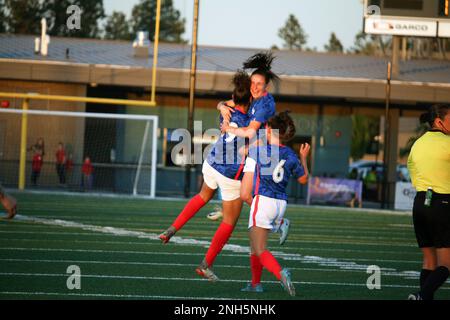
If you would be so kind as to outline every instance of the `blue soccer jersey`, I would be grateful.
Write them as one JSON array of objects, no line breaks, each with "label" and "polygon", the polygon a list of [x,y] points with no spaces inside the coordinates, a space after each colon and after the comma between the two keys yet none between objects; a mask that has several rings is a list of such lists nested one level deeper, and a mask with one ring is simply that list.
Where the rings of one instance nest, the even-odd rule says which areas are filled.
[{"label": "blue soccer jersey", "polygon": [[[237,180],[241,180],[243,175],[243,170],[245,159],[244,155],[239,154],[239,149],[245,146],[245,138],[240,138],[228,133],[222,135],[212,148],[207,158],[207,162],[211,166],[225,177]],[[243,109],[235,108],[235,112],[232,113],[230,121],[230,126],[235,127],[247,127],[249,118],[248,114]],[[220,123],[222,124],[224,118],[220,117]]]},{"label": "blue soccer jersey", "polygon": [[249,116],[249,123],[252,121],[257,121],[261,123],[261,128],[263,129],[265,125],[270,118],[275,115],[275,102],[273,96],[267,92],[263,96],[253,101],[248,112]]},{"label": "blue soccer jersey", "polygon": [[254,172],[253,191],[254,196],[261,195],[275,199],[288,200],[286,189],[291,176],[297,179],[305,175],[304,169],[296,153],[290,148],[282,145],[278,146],[272,145],[263,145],[251,149],[250,148],[245,171]]}]

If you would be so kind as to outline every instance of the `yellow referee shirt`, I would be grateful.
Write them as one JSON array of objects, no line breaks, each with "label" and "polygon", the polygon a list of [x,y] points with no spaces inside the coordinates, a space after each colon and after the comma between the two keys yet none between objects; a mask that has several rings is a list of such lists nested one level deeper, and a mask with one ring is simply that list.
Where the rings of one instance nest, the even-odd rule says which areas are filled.
[{"label": "yellow referee shirt", "polygon": [[432,188],[434,192],[445,194],[450,194],[450,137],[439,131],[428,131],[413,144],[407,164],[413,185],[417,191],[426,191],[428,187]]}]

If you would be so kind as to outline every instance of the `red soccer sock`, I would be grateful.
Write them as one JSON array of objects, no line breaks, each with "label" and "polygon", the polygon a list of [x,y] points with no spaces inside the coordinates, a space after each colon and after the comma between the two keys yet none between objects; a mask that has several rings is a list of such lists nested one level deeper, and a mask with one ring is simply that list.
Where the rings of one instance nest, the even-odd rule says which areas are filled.
[{"label": "red soccer sock", "polygon": [[232,225],[222,222],[219,226],[212,240],[209,248],[206,254],[205,259],[209,267],[213,264],[215,259],[229,239],[234,229]]},{"label": "red soccer sock", "polygon": [[261,282],[261,279],[263,266],[260,261],[259,257],[254,254],[253,253],[250,257],[250,263],[252,275],[252,286],[255,286]]},{"label": "red soccer sock", "polygon": [[175,220],[172,225],[177,231],[181,229],[202,207],[207,203],[205,202],[198,194],[195,196],[187,203],[182,211]]},{"label": "red soccer sock", "polygon": [[267,250],[265,250],[259,257],[261,263],[269,272],[273,273],[278,280],[282,279],[281,278],[281,274],[280,273],[282,269],[281,267],[273,255]]}]

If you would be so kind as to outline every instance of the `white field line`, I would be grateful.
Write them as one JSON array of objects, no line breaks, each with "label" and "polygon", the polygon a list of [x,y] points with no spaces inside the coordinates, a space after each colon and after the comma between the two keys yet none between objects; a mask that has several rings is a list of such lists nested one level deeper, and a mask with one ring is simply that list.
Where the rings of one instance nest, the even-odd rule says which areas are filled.
[{"label": "white field line", "polygon": [[[41,252],[45,251],[52,252],[68,252],[91,253],[102,253],[148,255],[165,255],[174,256],[178,255],[183,256],[204,256],[205,253],[170,252],[134,251],[112,250],[71,249],[49,248],[35,248],[13,247],[9,247],[7,248],[0,248],[0,250],[7,251],[36,251]],[[360,269],[352,263],[352,261],[373,262],[402,263],[419,265],[421,261],[411,260],[396,260],[380,259],[348,258],[340,258],[341,262],[334,258],[322,258],[319,265],[324,266],[335,266],[352,269]],[[316,256],[301,256],[304,258],[295,257],[302,255],[296,254],[288,254],[275,251],[271,251],[277,258],[294,261],[299,261],[299,263],[310,264],[318,264],[318,260]],[[248,259],[248,254],[233,254],[221,253],[221,257],[236,257]],[[359,267],[365,270],[366,266],[363,265]]]},{"label": "white field line", "polygon": [[[390,243],[368,242],[354,241],[346,242],[342,241],[338,242],[335,240],[331,240],[327,241],[323,240],[308,239],[302,240],[296,240],[291,238],[288,243],[300,243],[298,244],[307,243],[313,243],[324,244],[337,245],[335,244],[344,245],[355,245],[374,246],[379,247],[384,246],[401,248],[402,247],[411,247],[415,248],[418,246],[413,244]],[[209,241],[212,238],[208,237],[196,237],[201,240],[204,239]],[[248,240],[247,236],[246,238],[240,238],[234,235],[234,239],[244,239]],[[353,237],[347,237],[351,240]],[[269,239],[270,242],[275,240]],[[134,233],[134,230],[129,231]],[[26,227],[32,227],[30,225]],[[140,233],[141,231],[135,231]],[[35,227],[32,228],[35,230]],[[141,229],[142,230],[146,229]],[[321,236],[316,236],[319,237]]]},{"label": "white field line", "polygon": [[[49,232],[17,232],[11,231],[10,233],[15,234],[20,233],[29,234],[52,235],[82,236],[97,236],[99,235],[87,233],[79,233]],[[339,252],[354,252],[367,253],[367,250],[344,249],[332,248],[314,248],[301,246],[301,250],[321,251],[330,252],[328,251]],[[160,247],[159,243],[140,242],[132,241],[107,241],[101,240],[102,244],[136,245],[155,246]],[[1,241],[26,242],[67,242],[67,239],[36,239],[14,238],[8,238]],[[405,254],[421,256],[421,252],[417,252],[406,253],[402,251],[379,251],[371,250],[370,253],[375,254]],[[81,240],[75,240],[71,239],[70,242],[73,243],[93,243],[98,244],[99,241]],[[285,245],[283,248],[285,250],[294,250],[298,251],[299,247],[290,247]],[[241,238],[234,236],[232,241],[242,240],[246,240],[248,243],[248,238]],[[268,242],[279,243],[279,239],[269,239]],[[198,239],[210,239],[212,238],[200,237]],[[295,240],[290,240],[289,244],[295,243]]]},{"label": "white field line", "polygon": [[[31,231],[0,231],[0,234],[4,233],[9,234],[13,234],[17,235],[21,234],[46,235],[75,236],[88,237],[98,237],[98,234],[85,233],[75,232],[60,232],[38,231],[33,232]],[[317,243],[312,240],[296,240],[291,238],[289,241],[289,245],[283,247],[289,250],[290,245],[297,243],[305,243],[312,242]],[[389,251],[378,251],[383,253],[402,254],[420,254],[420,252]],[[149,243],[141,242],[126,242],[102,241],[102,243],[108,243],[141,244],[145,244],[149,245]],[[248,237],[241,237],[233,233],[233,241],[241,241],[248,242]],[[39,241],[51,241],[50,239],[17,239],[20,241],[30,241],[34,240]],[[339,251],[339,249],[329,248],[331,249],[310,248],[311,250],[326,251],[332,251],[336,250]],[[354,252],[365,252],[361,250],[347,249],[341,249],[341,251]],[[278,243],[279,239],[272,238],[267,240],[270,244],[271,242]],[[197,237],[197,239],[209,241],[212,237]],[[376,253],[377,251],[370,250],[371,253]],[[13,238],[8,238],[7,240],[13,240]],[[295,249],[298,249],[298,246],[295,246]],[[306,248],[302,246],[302,249],[306,249]],[[83,242],[80,239],[79,242]],[[85,242],[90,242],[86,240]],[[57,241],[59,240],[52,240]]]},{"label": "white field line", "polygon": [[[111,265],[111,264],[133,266],[131,265],[143,266],[180,267],[184,268],[197,267],[198,264],[182,263],[154,262],[121,261],[106,261],[68,260],[34,259],[12,259],[6,258],[0,260],[4,262],[20,262],[43,263],[49,263],[78,264]],[[366,270],[362,270],[354,269],[350,270],[327,268],[313,268],[293,267],[289,266],[288,269],[293,270],[305,271],[336,272],[363,273],[367,273]],[[249,265],[233,265],[215,264],[213,268],[218,269],[223,268],[242,269],[248,269]],[[403,277],[404,275],[389,271],[385,268],[381,268],[382,276]],[[418,278],[416,274],[412,274],[407,280],[417,280]]]},{"label": "white field line", "polygon": [[[206,282],[209,280],[202,278],[192,278],[170,277],[135,276],[102,275],[90,274],[82,274],[81,278],[108,279],[125,279],[129,280],[172,281],[183,281]],[[359,283],[321,282],[299,281],[291,281],[295,284],[302,285],[313,285],[342,286],[367,287],[367,283]],[[67,278],[67,274],[30,273],[0,273],[0,276],[5,276],[12,277],[10,276],[25,277],[62,277]],[[381,286],[392,288],[417,288],[417,285],[404,285],[384,284]],[[239,283],[247,283],[249,279],[220,279],[220,282]],[[279,284],[279,281],[268,280],[266,281],[261,281],[262,283]],[[450,287],[443,287],[440,289],[450,290]]]},{"label": "white field line", "polygon": [[74,293],[67,293],[63,292],[59,293],[51,292],[11,292],[5,291],[0,293],[0,295],[20,295],[43,296],[58,296],[81,297],[108,298],[116,298],[143,299],[166,299],[189,300],[249,300],[251,299],[239,298],[225,298],[213,297],[215,298],[207,297],[198,297],[176,296],[171,296],[149,295],[134,295],[112,294],[104,294],[94,293],[90,294]]},{"label": "white field line", "polygon": [[[15,218],[19,220],[45,224],[46,225],[54,225],[72,228],[78,228],[84,230],[112,234],[119,236],[129,236],[159,241],[158,234],[133,231],[120,228],[106,227],[91,225],[68,221],[47,219],[19,215]],[[316,256],[305,256],[298,254],[289,254],[279,251],[272,251],[272,254],[284,260],[297,261],[307,263],[317,264],[319,266],[333,266],[342,269],[353,269],[362,270],[367,269],[370,265],[358,264],[353,261],[363,261],[359,259],[350,259],[350,261],[346,261],[345,259],[327,258]],[[210,242],[201,240],[191,239],[187,239],[179,237],[173,237],[171,240],[172,243],[185,244],[207,248],[209,247]],[[234,253],[246,254],[250,253],[249,247],[237,245],[228,244],[223,247],[223,251],[230,251]],[[408,278],[412,275],[418,276],[419,272],[415,271],[403,271],[399,274],[404,274],[404,278]],[[388,268],[392,272],[398,272],[396,269]],[[377,261],[371,260],[377,263],[381,262],[378,258]]]},{"label": "white field line", "polygon": [[[350,226],[340,225],[337,231],[335,225],[329,224],[317,224],[317,226],[313,226],[309,225],[304,228],[302,227],[303,221],[299,221],[294,224],[299,225],[299,229],[311,232],[318,233],[322,232],[343,233],[347,234],[351,233],[355,233],[359,234],[363,231],[368,234],[372,233],[377,234],[399,232],[399,230],[394,230],[382,229],[376,226],[369,227],[361,226]],[[127,219],[88,219],[76,216],[46,216],[45,219],[56,219],[69,218],[83,220],[81,223],[88,221],[89,223],[102,222],[106,221],[110,223],[120,223],[121,226],[125,225],[128,226],[139,226],[142,228],[143,223],[146,227],[146,229],[152,229],[146,226],[160,226],[160,223],[156,222],[159,219],[152,219],[152,222],[146,221],[131,222]],[[218,223],[213,222],[205,223],[206,222],[190,221],[190,225],[203,230],[210,230],[212,226],[218,226]],[[235,231],[247,231],[246,226],[238,225]],[[31,229],[34,225],[25,225]],[[342,221],[336,221],[340,224],[346,223]],[[160,221],[166,221],[166,217]],[[291,218],[291,222],[295,222],[295,220]],[[406,238],[394,238],[401,240]],[[245,216],[241,219],[247,219]],[[401,227],[403,232],[404,227]],[[356,227],[359,230],[355,230]]]},{"label": "white field line", "polygon": [[[354,230],[355,228],[351,230],[337,230],[331,227],[327,229],[325,228],[315,228],[305,227],[300,224],[297,228],[298,230],[302,230],[304,234],[317,236],[317,234],[326,233],[332,236],[343,237],[339,234],[355,234],[357,235],[363,233],[366,235],[375,234],[375,235],[386,234],[391,234],[395,232],[394,230],[383,230],[379,229],[375,230]],[[134,227],[138,227],[148,229],[155,229],[160,228],[161,224],[147,221],[129,223],[125,222],[121,222],[116,220],[112,221],[111,222],[111,218],[108,222],[118,223],[122,226]],[[218,226],[220,224],[209,224],[192,222],[189,225],[199,231],[210,231]],[[236,227],[235,231],[239,232],[243,232],[247,233],[248,231],[246,226],[241,225]],[[408,240],[408,237],[389,237],[390,240]],[[364,236],[357,238],[366,239],[384,239],[387,237],[368,237]],[[89,223],[100,223],[105,222],[102,220],[89,220]],[[85,221],[80,221],[80,223],[85,223]],[[63,217],[58,217],[59,220]],[[410,235],[413,235],[412,231]],[[86,219],[80,219],[83,220],[88,220]]]},{"label": "white field line", "polygon": [[[171,252],[149,251],[134,251],[112,250],[102,250],[80,249],[66,249],[44,248],[30,248],[11,247],[7,248],[0,248],[0,250],[7,251],[32,251],[65,252],[96,253],[134,254],[143,255],[192,256],[204,256],[204,253],[188,252]],[[421,261],[419,261],[376,259],[346,258],[340,258],[341,262],[334,258],[326,258],[329,260],[320,260],[320,266],[341,266],[345,269],[347,268],[356,270],[360,269],[365,270],[366,266],[362,265],[360,268],[350,263],[351,261],[374,262],[385,262],[413,264],[419,265]],[[288,254],[275,251],[271,251],[277,258],[294,261],[299,261],[299,263],[312,264],[317,264],[317,256],[304,256],[297,254]],[[248,254],[219,253],[221,257],[236,257],[248,259]],[[302,258],[296,257],[297,256],[302,256]],[[394,270],[393,268],[388,270]]]},{"label": "white field line", "polygon": [[[111,217],[95,217],[95,218],[83,215],[63,215],[57,214],[65,208],[57,208],[53,210],[47,209],[46,212],[55,211],[56,215],[46,215],[45,218],[50,219],[78,219],[95,222],[96,221],[121,222],[123,221],[149,223],[162,221],[166,221],[167,217],[151,217],[151,222],[148,213],[138,214],[143,216],[143,219],[137,220],[133,212],[134,218],[126,218],[128,212],[124,212],[120,214],[115,214]],[[356,226],[347,226],[346,222],[354,222],[353,220],[345,219],[322,218],[316,217],[311,217],[311,218],[302,216],[300,217],[293,215],[290,220],[300,224],[305,222],[319,226],[328,226],[331,228],[335,228],[335,222],[340,223],[340,228],[353,230]],[[380,226],[373,226],[372,221],[368,221],[365,223],[360,221],[356,227],[359,229],[375,230],[376,231],[380,230]],[[207,220],[205,214],[203,222],[199,221],[191,221],[190,224],[204,225],[209,224],[217,224],[219,223]],[[403,228],[408,227],[413,228],[412,223],[410,224],[391,224],[387,227],[396,228]],[[241,219],[248,219],[248,212],[241,214]],[[81,212],[86,213],[86,207],[79,211]],[[67,207],[71,210],[76,210],[71,207]],[[312,228],[316,228],[316,226],[307,226]],[[200,214],[198,217],[203,218]]]}]

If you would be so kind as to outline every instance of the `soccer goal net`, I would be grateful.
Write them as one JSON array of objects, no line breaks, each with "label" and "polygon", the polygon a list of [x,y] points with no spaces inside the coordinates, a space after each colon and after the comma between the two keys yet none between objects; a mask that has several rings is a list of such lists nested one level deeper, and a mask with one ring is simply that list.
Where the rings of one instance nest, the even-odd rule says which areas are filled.
[{"label": "soccer goal net", "polygon": [[[158,116],[97,113],[32,110],[25,111],[16,109],[0,109],[0,182],[5,186],[14,188],[19,186],[20,175],[25,175],[25,189],[66,191],[71,192],[114,193],[155,196],[157,153],[157,140]],[[25,170],[20,170],[21,154],[25,163]]]}]

